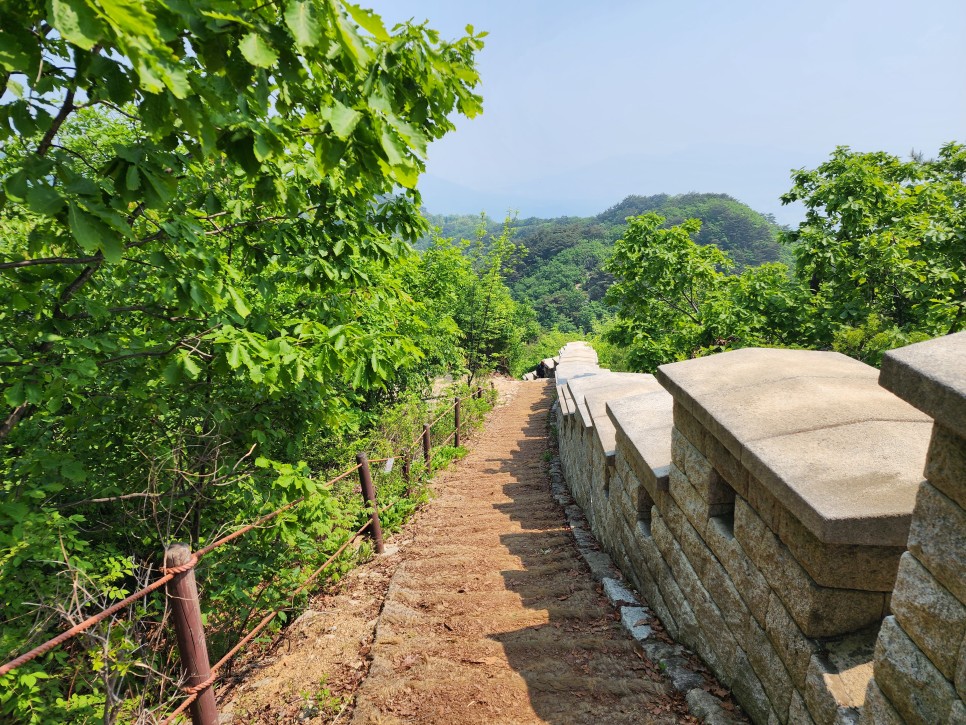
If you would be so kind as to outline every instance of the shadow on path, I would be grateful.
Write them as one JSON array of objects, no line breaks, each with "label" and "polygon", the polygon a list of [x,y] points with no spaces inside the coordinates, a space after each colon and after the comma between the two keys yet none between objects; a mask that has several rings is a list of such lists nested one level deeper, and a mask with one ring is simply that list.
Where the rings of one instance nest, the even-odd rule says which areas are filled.
[{"label": "shadow on path", "polygon": [[559,725],[581,723],[673,723],[679,720],[670,710],[670,689],[665,681],[651,679],[634,642],[623,629],[614,610],[598,590],[597,585],[577,551],[563,513],[550,494],[547,475],[549,384],[545,396],[532,403],[517,446],[510,450],[506,459],[487,473],[508,475],[511,480],[501,488],[510,502],[493,504],[495,508],[517,523],[525,532],[500,535],[500,542],[522,562],[522,569],[501,572],[507,587],[519,595],[525,607],[547,612],[548,623],[490,636],[502,645],[510,665],[525,679],[534,711],[545,721]]}]

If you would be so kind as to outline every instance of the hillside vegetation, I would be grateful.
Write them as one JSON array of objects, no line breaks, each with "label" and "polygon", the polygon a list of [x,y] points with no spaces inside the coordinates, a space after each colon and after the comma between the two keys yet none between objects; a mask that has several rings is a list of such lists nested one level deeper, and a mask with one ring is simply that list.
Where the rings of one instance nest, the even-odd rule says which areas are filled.
[{"label": "hillside vegetation", "polygon": [[659,364],[742,347],[771,346],[837,350],[876,365],[886,349],[966,329],[966,146],[949,142],[932,160],[917,156],[906,161],[885,153],[860,153],[841,146],[818,169],[794,172],[792,189],[782,197],[784,202],[802,202],[807,216],[797,229],[782,232],[782,241],[794,255],[793,266],[775,262],[741,266],[725,247],[699,243],[706,225],[698,218],[669,226],[665,217],[652,211],[633,218],[605,268],[616,277],[605,298],[617,311],[605,337],[626,352],[629,367],[650,372]]},{"label": "hillside vegetation", "polygon": [[[726,194],[689,193],[681,195],[630,196],[595,217],[530,218],[512,221],[513,240],[526,251],[506,278],[515,298],[533,308],[537,320],[544,329],[557,329],[567,332],[589,333],[611,314],[603,296],[614,280],[603,265],[626,230],[626,218],[653,211],[665,217],[667,227],[691,218],[702,219],[702,229],[695,237],[698,244],[713,244],[728,251],[739,266],[789,259],[789,253],[777,241],[780,228],[771,217],[757,212]],[[472,238],[480,231],[481,217],[466,215],[430,215],[427,219],[442,237]],[[501,225],[485,217],[482,221],[488,233],[496,231]]]}]

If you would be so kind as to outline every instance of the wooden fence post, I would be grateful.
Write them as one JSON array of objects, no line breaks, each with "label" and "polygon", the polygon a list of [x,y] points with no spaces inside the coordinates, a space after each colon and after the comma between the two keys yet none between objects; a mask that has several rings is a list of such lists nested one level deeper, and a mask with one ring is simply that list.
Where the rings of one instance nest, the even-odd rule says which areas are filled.
[{"label": "wooden fence post", "polygon": [[[208,680],[211,674],[210,666],[202,622],[199,598],[194,570],[190,569],[178,574],[165,585],[177,639],[180,658],[188,687],[196,686]],[[188,707],[193,725],[217,725],[219,721],[213,688],[209,686],[199,694],[197,699]],[[179,567],[188,564],[192,557],[190,548],[187,544],[176,543],[166,547],[164,561],[165,568]]]},{"label": "wooden fence post", "polygon": [[455,429],[454,436],[454,446],[458,448],[460,444],[461,410],[460,409],[461,402],[459,397],[456,397],[454,411],[454,425]]},{"label": "wooden fence post", "polygon": [[376,497],[367,455],[363,452],[359,452],[356,457],[357,462],[360,466],[359,475],[364,501],[366,505],[371,507],[369,532],[375,543],[376,552],[381,555],[384,551],[384,545]]},{"label": "wooden fence post", "polygon": [[409,494],[409,488],[411,480],[411,454],[407,451],[404,455],[402,467],[402,472],[403,480],[406,485],[407,497]]},{"label": "wooden fence post", "polygon": [[431,425],[427,423],[423,428],[423,435],[422,439],[424,459],[427,477],[430,475],[431,467]]}]

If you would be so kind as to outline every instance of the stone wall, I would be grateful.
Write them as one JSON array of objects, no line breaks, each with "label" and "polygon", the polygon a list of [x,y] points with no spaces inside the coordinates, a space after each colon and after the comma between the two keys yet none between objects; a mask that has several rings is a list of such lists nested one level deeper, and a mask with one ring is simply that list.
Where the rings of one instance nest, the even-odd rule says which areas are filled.
[{"label": "stone wall", "polygon": [[925,469],[926,480],[918,489],[906,551],[901,559],[889,617],[884,620],[875,646],[874,681],[869,684],[864,715],[865,723],[966,723],[966,506],[966,332],[889,352],[883,363],[881,384],[935,419]]},{"label": "stone wall", "polygon": [[[883,367],[884,384],[914,405],[910,405],[878,384],[876,370],[834,352],[747,349],[660,367],[657,376],[615,373],[599,368],[594,350],[573,342],[561,350],[556,371],[561,459],[570,488],[603,546],[644,597],[672,636],[698,653],[757,723],[931,722],[960,722],[966,657],[963,619],[966,449],[966,402],[960,389],[958,427],[940,421],[939,409],[908,391],[948,404],[950,387],[922,392],[913,361],[919,346],[907,348]],[[961,335],[923,345],[960,346],[948,366],[961,376],[966,359]],[[920,484],[931,432],[929,483]]]}]

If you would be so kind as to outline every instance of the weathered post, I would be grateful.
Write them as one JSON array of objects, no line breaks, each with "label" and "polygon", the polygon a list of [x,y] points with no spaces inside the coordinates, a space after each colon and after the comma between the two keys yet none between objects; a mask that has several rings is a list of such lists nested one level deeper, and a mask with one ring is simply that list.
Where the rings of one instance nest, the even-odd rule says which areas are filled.
[{"label": "weathered post", "polygon": [[454,425],[455,429],[454,436],[454,446],[459,448],[460,444],[461,411],[460,408],[461,402],[459,397],[456,396],[454,410]]},{"label": "weathered post", "polygon": [[411,454],[407,451],[404,455],[402,467],[402,472],[403,480],[407,488],[407,496],[411,480],[411,472],[410,468],[411,464]]},{"label": "weathered post", "polygon": [[[176,574],[166,586],[180,657],[188,687],[194,687],[208,680],[211,673],[202,620],[196,580],[193,568]],[[193,725],[217,725],[219,721],[213,688],[209,686],[199,693],[197,699],[188,707]],[[170,569],[188,565],[192,558],[191,549],[187,544],[176,543],[165,548],[164,567]]]},{"label": "weathered post", "polygon": [[359,475],[364,503],[371,508],[369,532],[375,543],[376,552],[381,555],[384,551],[383,537],[379,518],[378,507],[367,456],[364,452],[359,452],[356,457],[357,462],[360,466]]},{"label": "weathered post", "polygon": [[427,475],[428,478],[431,468],[431,425],[427,423],[428,424],[424,424],[422,441],[425,466]]}]

